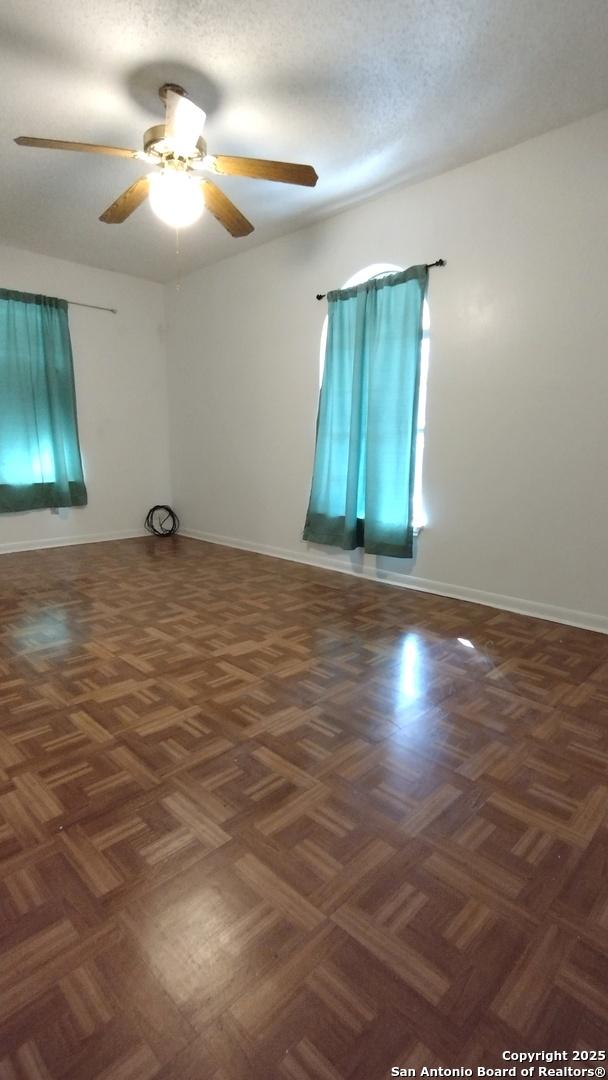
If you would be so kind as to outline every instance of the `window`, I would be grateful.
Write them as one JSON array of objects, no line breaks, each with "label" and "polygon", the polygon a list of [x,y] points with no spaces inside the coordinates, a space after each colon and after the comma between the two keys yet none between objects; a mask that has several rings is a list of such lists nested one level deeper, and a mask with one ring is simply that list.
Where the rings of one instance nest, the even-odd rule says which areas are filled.
[{"label": "window", "polygon": [[427,266],[415,265],[397,272],[382,267],[358,284],[329,293],[327,341],[318,412],[310,495],[303,533],[304,540],[350,550],[362,547],[367,553],[408,559],[413,556],[414,520],[414,493],[422,323],[428,275]]},{"label": "window", "polygon": [[[427,388],[430,352],[430,313],[428,303],[425,299],[423,311],[423,335],[421,349],[419,397],[417,416],[415,471],[414,496],[414,529],[420,531],[427,523],[423,500],[423,459],[425,444]],[[366,267],[354,274],[343,284],[342,288],[352,287],[370,279],[401,271],[404,267],[386,263],[377,263]],[[327,341],[328,319],[326,314],[323,324],[320,345],[320,368],[319,385],[322,383]]]},{"label": "window", "polygon": [[52,298],[0,289],[0,512],[16,512],[40,508],[85,505],[87,501],[78,438],[72,356],[66,302]]}]

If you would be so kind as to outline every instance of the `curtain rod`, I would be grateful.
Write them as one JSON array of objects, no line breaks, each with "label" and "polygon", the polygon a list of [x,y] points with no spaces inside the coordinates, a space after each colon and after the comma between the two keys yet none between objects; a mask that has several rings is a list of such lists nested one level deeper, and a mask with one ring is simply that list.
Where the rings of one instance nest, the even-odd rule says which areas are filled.
[{"label": "curtain rod", "polygon": [[112,308],[108,307],[79,302],[68,300],[67,303],[71,306],[80,306],[92,309],[108,312],[113,314],[117,314],[117,309]]},{"label": "curtain rod", "polygon": [[[442,267],[446,265],[446,259],[439,259],[434,262],[430,264],[426,264],[427,271],[428,270],[434,267]],[[316,294],[316,299],[321,300],[325,298],[327,294]]]}]

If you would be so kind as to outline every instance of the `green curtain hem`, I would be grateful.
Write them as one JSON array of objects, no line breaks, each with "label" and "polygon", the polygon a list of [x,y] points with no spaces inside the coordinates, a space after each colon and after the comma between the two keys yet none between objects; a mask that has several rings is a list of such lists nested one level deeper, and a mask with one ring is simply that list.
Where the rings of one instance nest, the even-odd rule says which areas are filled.
[{"label": "green curtain hem", "polygon": [[303,540],[318,544],[337,547],[349,551],[361,548],[368,554],[388,556],[396,558],[412,558],[414,553],[414,537],[413,528],[408,528],[401,543],[365,540],[365,522],[361,519],[357,519],[355,530],[345,529],[343,518],[329,519],[321,515],[313,515],[307,519],[303,533]]},{"label": "green curtain hem", "polygon": [[377,555],[388,556],[396,558],[413,558],[414,550],[413,535],[410,540],[407,536],[403,544],[395,544],[379,542],[375,543],[364,544],[364,549],[367,553]]},{"label": "green curtain hem", "polygon": [[56,508],[87,505],[87,495],[86,486],[79,482],[70,482],[67,490],[63,488],[59,489],[53,484],[37,484],[18,486],[0,484],[0,513],[12,513],[45,508]]},{"label": "green curtain hem", "polygon": [[339,547],[345,550],[354,550],[364,545],[364,522],[360,519],[356,520],[354,528],[347,528],[343,517],[334,519],[318,514],[308,514],[303,534],[303,539],[310,542]]}]

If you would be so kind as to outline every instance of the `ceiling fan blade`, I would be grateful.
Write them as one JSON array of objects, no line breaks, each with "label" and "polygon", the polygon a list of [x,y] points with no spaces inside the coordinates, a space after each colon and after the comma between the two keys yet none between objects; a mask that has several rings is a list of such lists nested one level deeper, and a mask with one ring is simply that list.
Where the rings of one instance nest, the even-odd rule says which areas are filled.
[{"label": "ceiling fan blade", "polygon": [[123,148],[94,144],[48,139],[43,139],[23,136],[19,136],[14,140],[18,145],[59,150],[67,150],[110,155],[135,159],[138,155],[137,151]]},{"label": "ceiling fan blade", "polygon": [[226,195],[211,181],[205,180],[202,184],[206,207],[233,237],[241,237],[247,235],[253,231],[254,227],[244,216]]},{"label": "ceiling fan blade", "polygon": [[111,224],[124,222],[131,213],[138,208],[148,195],[149,185],[147,175],[138,179],[117,198],[100,216],[99,221]]},{"label": "ceiling fan blade", "polygon": [[202,133],[206,118],[206,113],[185,96],[168,88],[165,93],[165,138],[176,155],[182,157],[188,157],[195,152],[197,142]]},{"label": "ceiling fan blade", "polygon": [[316,185],[318,178],[313,166],[268,160],[220,155],[211,155],[204,162],[214,171],[220,174],[240,176],[312,187]]}]

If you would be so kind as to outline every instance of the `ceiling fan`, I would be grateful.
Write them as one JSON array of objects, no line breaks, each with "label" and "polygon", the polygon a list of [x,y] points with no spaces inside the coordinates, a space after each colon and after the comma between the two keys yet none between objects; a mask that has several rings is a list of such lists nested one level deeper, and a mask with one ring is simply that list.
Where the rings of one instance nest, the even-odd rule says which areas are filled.
[{"label": "ceiling fan", "polygon": [[165,105],[165,122],[151,127],[144,133],[143,152],[103,145],[19,136],[14,140],[18,145],[112,155],[146,162],[153,170],[135,181],[101,214],[100,221],[110,224],[123,223],[149,196],[152,209],[161,220],[176,229],[195,223],[206,207],[233,237],[248,235],[255,228],[214,182],[200,174],[207,172],[222,175],[233,175],[313,187],[319,178],[312,166],[252,158],[208,154],[202,134],[207,114],[188,98],[183,88],[175,84],[164,84],[158,92]]}]

